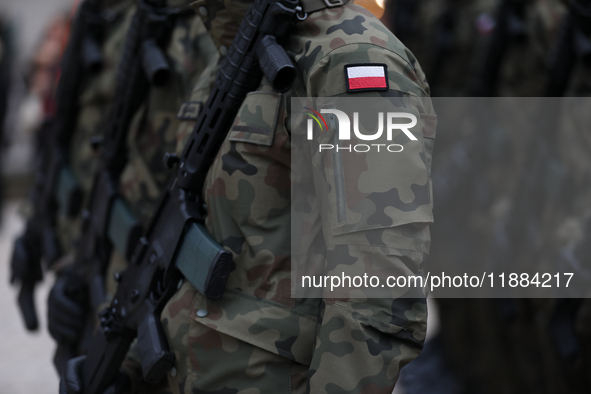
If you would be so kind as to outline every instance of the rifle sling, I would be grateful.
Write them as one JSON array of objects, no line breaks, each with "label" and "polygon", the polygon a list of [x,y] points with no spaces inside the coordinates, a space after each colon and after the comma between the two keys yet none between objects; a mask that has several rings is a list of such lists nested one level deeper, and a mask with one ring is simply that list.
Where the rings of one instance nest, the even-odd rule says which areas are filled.
[{"label": "rifle sling", "polygon": [[70,216],[71,212],[75,211],[74,207],[78,206],[83,202],[75,200],[82,198],[82,192],[78,180],[69,166],[62,166],[59,173],[55,195],[55,197],[58,203],[59,214],[63,217]]}]

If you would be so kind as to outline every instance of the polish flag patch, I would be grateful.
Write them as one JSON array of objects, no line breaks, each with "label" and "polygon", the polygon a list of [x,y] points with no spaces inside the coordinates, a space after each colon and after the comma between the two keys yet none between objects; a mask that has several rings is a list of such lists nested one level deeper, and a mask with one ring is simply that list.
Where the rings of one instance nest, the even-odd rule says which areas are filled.
[{"label": "polish flag patch", "polygon": [[387,66],[384,64],[366,63],[364,64],[349,64],[345,65],[345,74],[347,89],[348,92],[366,91],[387,91],[388,89]]}]

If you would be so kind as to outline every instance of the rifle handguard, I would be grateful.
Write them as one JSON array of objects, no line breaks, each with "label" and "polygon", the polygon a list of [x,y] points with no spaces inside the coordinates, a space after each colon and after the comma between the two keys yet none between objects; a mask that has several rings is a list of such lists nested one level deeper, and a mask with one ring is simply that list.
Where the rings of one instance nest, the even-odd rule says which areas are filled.
[{"label": "rifle handguard", "polygon": [[142,44],[142,66],[147,79],[154,86],[161,86],[165,84],[170,76],[171,73],[170,68],[165,56],[155,39],[147,39]]},{"label": "rifle handguard", "polygon": [[111,207],[108,228],[108,235],[110,240],[120,254],[128,260],[130,259],[134,248],[142,235],[143,227],[139,221],[135,219],[134,215],[120,198],[116,198],[113,202]]},{"label": "rifle handguard", "polygon": [[56,195],[57,202],[62,215],[74,218],[78,216],[82,207],[83,199],[83,192],[74,174],[70,168],[63,166],[61,169],[59,174]]},{"label": "rifle handguard", "polygon": [[84,37],[82,44],[82,56],[83,64],[86,70],[91,74],[97,74],[102,69],[103,65],[103,58],[101,50],[98,43],[93,39],[89,37]]}]

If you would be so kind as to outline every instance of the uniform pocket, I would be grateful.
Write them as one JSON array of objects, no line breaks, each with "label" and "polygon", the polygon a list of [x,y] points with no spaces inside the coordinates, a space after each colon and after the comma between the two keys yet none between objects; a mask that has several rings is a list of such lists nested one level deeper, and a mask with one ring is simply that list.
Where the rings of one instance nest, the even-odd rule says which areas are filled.
[{"label": "uniform pocket", "polygon": [[281,95],[280,93],[270,92],[251,92],[246,97],[239,110],[228,136],[228,141],[245,142],[267,146],[272,146],[278,117]]},{"label": "uniform pocket", "polygon": [[209,300],[199,293],[190,316],[198,322],[225,334],[280,356],[294,361],[304,365],[309,365],[313,354],[318,326],[317,318],[273,301],[249,295],[235,289],[226,289],[221,299],[214,301]]},{"label": "uniform pocket", "polygon": [[[409,130],[418,140],[409,140],[403,136],[392,141],[398,144],[393,150],[403,145],[402,152],[391,152],[383,145],[378,153],[374,150],[368,153],[344,149],[339,150],[333,149],[324,153],[324,174],[326,181],[326,212],[329,212],[333,236],[361,231],[394,227],[412,223],[433,223],[431,181],[430,183],[432,154],[434,143],[436,120],[436,115],[418,113],[415,108],[415,114],[418,120],[417,125]],[[349,146],[362,146],[364,150],[368,145],[367,141],[357,140],[353,136]],[[350,143],[344,144],[340,142],[346,148]],[[411,108],[406,112],[414,112]]]}]

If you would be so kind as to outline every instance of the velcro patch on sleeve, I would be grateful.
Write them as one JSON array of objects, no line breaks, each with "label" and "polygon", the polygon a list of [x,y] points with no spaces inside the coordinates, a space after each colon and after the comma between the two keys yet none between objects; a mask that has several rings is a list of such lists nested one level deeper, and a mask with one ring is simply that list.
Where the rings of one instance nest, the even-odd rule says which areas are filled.
[{"label": "velcro patch on sleeve", "polygon": [[200,112],[202,106],[202,102],[198,101],[190,101],[182,103],[180,108],[176,115],[176,118],[182,120],[196,120]]},{"label": "velcro patch on sleeve", "polygon": [[387,74],[387,64],[367,63],[363,63],[361,64],[349,64],[345,65],[345,75],[347,90],[348,92],[369,91],[387,91],[389,88]]}]

